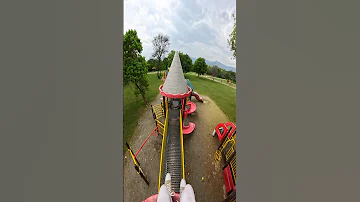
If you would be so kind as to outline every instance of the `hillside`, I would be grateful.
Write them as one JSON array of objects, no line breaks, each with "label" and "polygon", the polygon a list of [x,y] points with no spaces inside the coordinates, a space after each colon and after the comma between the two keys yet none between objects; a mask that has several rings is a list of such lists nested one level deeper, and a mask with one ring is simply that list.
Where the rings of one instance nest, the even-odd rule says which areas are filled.
[{"label": "hillside", "polygon": [[[219,67],[220,68],[227,70],[227,71],[231,71],[236,72],[236,68],[234,67],[229,66],[225,65],[218,61],[210,61],[206,59],[205,60],[206,64],[211,65],[209,66],[213,66],[215,65]],[[195,62],[197,58],[191,57],[189,58],[191,58],[193,63]]]}]

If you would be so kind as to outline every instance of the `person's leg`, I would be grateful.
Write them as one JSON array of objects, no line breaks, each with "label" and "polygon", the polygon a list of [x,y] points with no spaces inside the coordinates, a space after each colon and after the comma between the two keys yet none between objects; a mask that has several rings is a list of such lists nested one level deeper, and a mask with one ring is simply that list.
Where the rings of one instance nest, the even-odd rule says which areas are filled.
[{"label": "person's leg", "polygon": [[158,194],[157,202],[172,202],[172,199],[168,191],[167,187],[163,184],[160,189],[159,193]]},{"label": "person's leg", "polygon": [[167,188],[169,193],[170,193],[171,196],[174,196],[174,191],[172,190],[171,183],[171,177],[170,173],[167,173],[165,179],[165,184]]},{"label": "person's leg", "polygon": [[195,197],[194,191],[191,185],[189,184],[187,184],[184,189],[181,195],[181,197],[180,202],[196,202]]},{"label": "person's leg", "polygon": [[180,197],[186,185],[186,183],[185,179],[182,179],[180,183]]}]

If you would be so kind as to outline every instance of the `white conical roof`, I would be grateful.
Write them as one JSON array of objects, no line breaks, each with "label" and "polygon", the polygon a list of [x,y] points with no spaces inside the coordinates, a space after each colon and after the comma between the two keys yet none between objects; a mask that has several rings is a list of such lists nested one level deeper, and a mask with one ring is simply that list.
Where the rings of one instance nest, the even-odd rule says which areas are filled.
[{"label": "white conical roof", "polygon": [[180,60],[179,53],[177,52],[176,51],[169,71],[162,89],[165,93],[172,94],[183,94],[188,92],[187,83],[184,77]]}]

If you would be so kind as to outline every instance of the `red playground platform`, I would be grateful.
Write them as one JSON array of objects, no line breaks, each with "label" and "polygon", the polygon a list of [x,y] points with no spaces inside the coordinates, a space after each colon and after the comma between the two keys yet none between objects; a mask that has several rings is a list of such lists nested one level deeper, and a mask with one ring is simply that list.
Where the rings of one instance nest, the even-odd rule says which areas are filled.
[{"label": "red playground platform", "polygon": [[190,121],[188,126],[183,125],[182,130],[183,134],[186,135],[187,135],[193,132],[195,128],[195,124],[191,122]]},{"label": "red playground platform", "polygon": [[188,101],[187,104],[188,107],[185,108],[184,113],[184,118],[188,117],[186,116],[193,113],[196,111],[196,107],[195,103]]}]

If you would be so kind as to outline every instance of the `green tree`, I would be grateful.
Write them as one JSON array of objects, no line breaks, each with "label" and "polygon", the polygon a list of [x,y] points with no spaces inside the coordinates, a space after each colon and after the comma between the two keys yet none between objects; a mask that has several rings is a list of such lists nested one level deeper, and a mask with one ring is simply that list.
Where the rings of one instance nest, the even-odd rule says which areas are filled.
[{"label": "green tree", "polygon": [[168,51],[168,49],[170,45],[170,39],[167,35],[163,35],[161,33],[154,37],[152,42],[153,44],[153,48],[154,52],[153,52],[152,56],[157,59],[158,63],[158,70],[157,74],[159,79],[162,77],[160,77],[160,73],[161,63],[162,59]]},{"label": "green tree", "polygon": [[225,76],[225,70],[221,68],[219,68],[218,71],[218,78],[223,78],[224,80]]},{"label": "green tree", "polygon": [[171,66],[172,61],[175,54],[175,50],[171,50],[167,57],[167,61],[166,66],[169,67]]},{"label": "green tree", "polygon": [[137,31],[129,29],[125,34],[123,43],[124,69],[123,73],[124,75],[124,85],[127,85],[132,82],[135,86],[135,90],[134,92],[136,96],[141,95],[145,104],[147,103],[145,96],[146,91],[149,89],[149,82],[147,78],[147,64],[145,58],[141,54],[143,49],[142,44],[140,40],[137,35]]},{"label": "green tree", "polygon": [[208,65],[206,74],[208,75],[212,75],[212,67],[209,65]]},{"label": "green tree", "polygon": [[[179,52],[179,55],[182,68],[184,73],[190,72],[192,70],[193,66],[192,60],[188,54],[185,54],[181,52]],[[168,55],[167,60],[167,64],[166,62],[167,67],[170,67],[174,56],[175,54],[175,50],[172,50]]]},{"label": "green tree", "polygon": [[230,80],[230,76],[231,76],[229,71],[225,71],[225,75],[224,76],[226,80]]},{"label": "green tree", "polygon": [[170,65],[168,65],[169,61],[168,63],[168,59],[166,56],[162,62],[162,69],[166,71],[169,66],[170,68]]},{"label": "green tree", "polygon": [[166,70],[166,65],[164,61],[166,59],[165,57],[164,60],[160,61],[160,70]]},{"label": "green tree", "polygon": [[236,83],[236,73],[232,71],[228,71],[229,77],[230,80],[234,83]]},{"label": "green tree", "polygon": [[179,56],[180,56],[181,63],[182,67],[184,73],[190,72],[191,71],[193,66],[192,61],[192,60],[188,54],[184,54],[180,52]]},{"label": "green tree", "polygon": [[218,73],[219,67],[215,65],[215,66],[212,67],[212,72],[211,72],[213,77],[217,77],[218,75]]},{"label": "green tree", "polygon": [[199,58],[195,61],[193,70],[198,74],[198,78],[200,74],[201,75],[202,75],[207,72],[207,67],[208,67],[205,61],[205,59],[200,57],[201,58]]},{"label": "green tree", "polygon": [[156,60],[151,58],[151,60],[150,58],[147,62],[148,66],[148,70],[149,72],[153,70],[151,69],[156,66],[157,62]]},{"label": "green tree", "polygon": [[229,34],[230,39],[228,39],[228,45],[230,46],[230,50],[233,51],[233,58],[236,58],[236,18],[234,14],[232,14],[232,15],[234,19],[233,31],[232,31],[230,35]]}]

